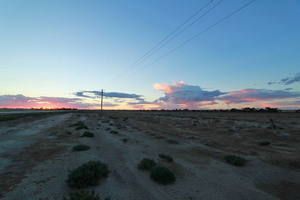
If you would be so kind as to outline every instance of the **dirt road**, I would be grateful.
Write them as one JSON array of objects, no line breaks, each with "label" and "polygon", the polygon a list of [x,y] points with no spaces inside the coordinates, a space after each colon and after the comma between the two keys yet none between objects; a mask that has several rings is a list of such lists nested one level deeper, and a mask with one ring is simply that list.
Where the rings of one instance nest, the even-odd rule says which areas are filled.
[{"label": "dirt road", "polygon": [[[300,115],[273,115],[262,114],[255,116],[251,116],[243,114],[197,113],[144,112],[122,111],[106,111],[101,115],[95,112],[75,113],[68,113],[42,118],[34,118],[25,122],[22,119],[0,123],[0,167],[0,195],[1,199],[60,199],[68,194],[69,189],[65,183],[69,169],[73,169],[90,160],[98,160],[107,164],[111,172],[106,179],[102,179],[97,187],[92,188],[103,197],[110,195],[112,200],[131,199],[179,199],[226,199],[230,200],[239,199],[300,199],[299,189],[300,185],[299,133]],[[137,169],[137,163],[144,157],[152,158],[161,165],[170,168],[176,175],[176,183],[168,185],[161,185],[151,180],[147,171],[141,171]],[[247,159],[246,166],[236,167],[225,162],[223,157],[228,154],[235,154]],[[69,126],[81,120],[88,126],[88,130],[95,134],[94,138],[79,137],[86,129],[78,130]],[[275,135],[268,125],[270,116],[274,119],[281,131],[289,134]],[[80,152],[72,152],[72,147],[77,144],[88,144],[92,149]],[[169,162],[158,157],[160,153],[169,154],[174,158],[174,162]],[[271,146],[258,146],[260,141],[271,141]],[[118,134],[112,134],[109,130],[117,130]]]}]

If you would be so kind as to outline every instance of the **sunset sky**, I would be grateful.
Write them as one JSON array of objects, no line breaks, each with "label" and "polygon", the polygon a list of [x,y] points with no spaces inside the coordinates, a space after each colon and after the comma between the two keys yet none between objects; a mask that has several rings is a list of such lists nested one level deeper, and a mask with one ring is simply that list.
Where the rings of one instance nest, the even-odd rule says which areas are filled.
[{"label": "sunset sky", "polygon": [[[292,0],[220,0],[86,0],[43,0],[0,0],[0,108],[8,108],[71,107],[97,109],[100,107],[100,92],[104,89],[104,109],[224,109],[250,107],[262,108],[267,107],[275,107],[283,109],[300,109],[300,0]],[[145,57],[141,57],[158,44],[162,45],[169,40],[169,43]],[[253,2],[242,9],[237,10],[249,2]],[[166,41],[158,43],[170,34]],[[235,10],[239,11],[231,15]]]}]

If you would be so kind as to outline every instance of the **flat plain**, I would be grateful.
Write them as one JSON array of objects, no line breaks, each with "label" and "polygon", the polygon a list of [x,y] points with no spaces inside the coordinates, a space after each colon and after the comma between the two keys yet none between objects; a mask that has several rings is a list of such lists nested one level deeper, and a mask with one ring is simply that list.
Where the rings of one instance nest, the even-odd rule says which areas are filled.
[{"label": "flat plain", "polygon": [[[90,187],[85,190],[94,190],[102,197],[110,196],[112,200],[131,199],[168,199],[189,200],[224,199],[229,200],[280,199],[289,200],[300,199],[300,113],[285,112],[277,113],[210,112],[138,111],[53,111],[26,115],[0,121],[0,198],[4,200],[17,199],[61,199],[74,189],[68,188],[66,181],[68,172],[91,160],[106,163],[110,171],[108,178],[101,179],[98,186]],[[137,169],[137,164],[144,158],[151,158],[160,165],[168,168],[176,175],[176,180],[173,184],[162,185],[153,181],[149,176],[149,172]],[[225,155],[237,155],[247,160],[244,166],[231,165],[224,160]],[[72,151],[73,146],[83,144],[90,146],[89,150],[77,152]],[[158,154],[164,154],[172,156],[173,162],[160,158]],[[86,128],[78,129],[73,125],[79,122],[85,123]],[[94,133],[95,137],[80,137],[86,131]],[[0,119],[19,113],[0,113]]]}]

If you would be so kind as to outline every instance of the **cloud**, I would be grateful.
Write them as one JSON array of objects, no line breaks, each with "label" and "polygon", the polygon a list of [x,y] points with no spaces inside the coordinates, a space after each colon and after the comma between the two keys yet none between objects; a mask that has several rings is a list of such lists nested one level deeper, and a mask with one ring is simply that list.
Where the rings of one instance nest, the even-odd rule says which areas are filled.
[{"label": "cloud", "polygon": [[203,90],[201,87],[197,86],[188,85],[184,82],[182,81],[180,82],[176,82],[175,81],[173,85],[164,84],[166,83],[160,84],[156,84],[155,83],[154,88],[164,92],[164,96],[154,101],[155,102],[157,103],[162,102],[169,102],[175,104],[181,104],[185,107],[188,108],[192,108],[194,109],[204,105],[212,105],[216,103],[215,101],[218,96],[225,94],[218,90],[210,91]]},{"label": "cloud", "polygon": [[278,82],[268,82],[269,85],[276,84],[280,84],[289,85],[293,83],[300,82],[300,73],[298,73],[293,76],[295,77],[287,77],[282,79]]},{"label": "cloud", "polygon": [[153,104],[163,108],[173,106],[180,108],[184,107],[187,108],[195,109],[203,107],[209,107],[213,105],[222,106],[223,103],[230,104],[238,104],[242,105],[245,103],[250,103],[254,106],[273,105],[277,105],[280,107],[293,106],[297,103],[300,96],[300,92],[291,92],[289,88],[282,90],[253,89],[243,89],[236,91],[222,92],[218,90],[210,91],[203,90],[201,87],[188,85],[182,81],[180,82],[176,82],[172,85],[166,84],[155,84],[154,88],[164,92],[164,96],[161,97],[154,101]]},{"label": "cloud", "polygon": [[82,92],[78,92],[74,93],[75,96],[82,97],[91,98],[91,97],[83,94],[85,93],[83,90]]},{"label": "cloud", "polygon": [[287,77],[283,79],[281,79],[280,83],[287,85],[297,82],[300,82],[300,73],[296,73],[294,77]]},{"label": "cloud", "polygon": [[36,100],[35,98],[27,97],[26,97],[20,94],[16,95],[0,95],[0,106],[3,107],[7,106],[7,105],[24,103],[27,104],[31,104],[35,102]]},{"label": "cloud", "polygon": [[[104,97],[113,98],[126,98],[139,100],[143,100],[142,95],[132,94],[125,93],[113,92],[104,92],[103,95]],[[74,93],[74,94],[79,97],[92,98],[99,98],[101,95],[101,91],[81,91]]]},{"label": "cloud", "polygon": [[[98,107],[101,105],[98,103],[86,103],[81,100],[83,99],[77,98],[53,97],[44,97],[46,96],[38,97],[27,97],[21,94],[17,94],[19,95],[0,95],[0,107],[17,108],[37,108],[44,107],[73,108],[81,108]],[[104,106],[108,107],[112,107],[117,106],[117,104],[105,103]]]},{"label": "cloud", "polygon": [[134,105],[145,104],[143,105],[148,104],[153,104],[154,102],[147,101],[143,100],[139,100],[138,102],[128,102],[127,105]]},{"label": "cloud", "polygon": [[[182,81],[180,82],[174,82],[174,84],[155,84],[154,88],[163,92],[163,95],[159,98],[153,101],[146,101],[142,95],[114,92],[104,93],[104,97],[108,98],[104,101],[104,107],[113,107],[116,109],[182,109],[186,108],[190,109],[209,108],[215,109],[223,108],[248,106],[259,107],[270,106],[268,107],[290,108],[299,108],[300,98],[300,92],[294,92],[290,87],[282,90],[254,89],[243,89],[235,91],[223,92],[219,90],[214,90],[210,91],[199,86],[189,85]],[[49,97],[45,96],[37,97],[31,97],[20,94],[16,95],[0,95],[0,107],[15,108],[32,108],[48,107],[83,108],[89,108],[94,109],[100,107],[100,91],[80,91],[75,93],[75,98],[57,97]]]},{"label": "cloud", "polygon": [[291,110],[295,110],[299,109],[300,101],[300,100],[285,100],[283,101],[272,101],[260,102],[261,107],[272,107],[284,109]]},{"label": "cloud", "polygon": [[115,98],[130,98],[138,100],[144,100],[140,97],[142,97],[142,95],[131,94],[123,93],[113,92],[109,92],[111,93],[104,93],[105,98],[106,97]]},{"label": "cloud", "polygon": [[257,89],[240,89],[242,90],[232,92],[228,92],[227,94],[222,96],[217,99],[229,104],[234,103],[253,102],[265,100],[285,99],[291,98],[295,98],[300,97],[300,93],[298,92],[291,92],[284,90],[277,90]]}]

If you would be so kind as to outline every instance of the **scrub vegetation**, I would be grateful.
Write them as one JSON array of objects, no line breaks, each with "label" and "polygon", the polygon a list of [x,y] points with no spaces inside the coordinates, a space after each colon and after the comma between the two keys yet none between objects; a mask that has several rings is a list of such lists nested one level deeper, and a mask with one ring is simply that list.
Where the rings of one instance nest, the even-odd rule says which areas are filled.
[{"label": "scrub vegetation", "polygon": [[98,194],[95,194],[95,191],[91,191],[90,193],[87,191],[78,191],[74,192],[70,192],[69,194],[69,198],[64,197],[63,200],[109,200],[112,198],[108,197],[103,198],[105,199],[100,198]]},{"label": "scrub vegetation", "polygon": [[73,151],[85,151],[91,148],[90,147],[90,146],[82,144],[78,145],[77,145],[72,148]]},{"label": "scrub vegetation", "polygon": [[151,173],[150,176],[153,180],[161,184],[165,184],[163,185],[169,184],[175,182],[176,178],[173,172],[167,168],[162,166],[156,166],[152,168],[150,172]]},{"label": "scrub vegetation", "polygon": [[86,188],[90,186],[96,186],[99,184],[99,180],[106,177],[110,172],[107,165],[99,161],[90,161],[71,171],[69,171],[67,182],[66,180],[68,186],[72,188],[82,189]]},{"label": "scrub vegetation", "polygon": [[92,132],[86,131],[80,136],[83,137],[94,137],[94,134]]},{"label": "scrub vegetation", "polygon": [[168,161],[171,162],[173,161],[173,158],[169,155],[163,154],[159,154],[159,157]]},{"label": "scrub vegetation", "polygon": [[246,163],[246,159],[243,158],[238,156],[232,155],[226,155],[224,158],[226,162],[227,162],[233,165],[238,166],[242,166]]},{"label": "scrub vegetation", "polygon": [[153,159],[145,158],[138,164],[138,169],[143,170],[149,170],[153,167],[157,165],[157,164]]},{"label": "scrub vegetation", "polygon": [[79,130],[84,129],[88,129],[88,128],[84,123],[83,121],[78,121],[78,122],[70,126],[71,127],[75,127],[73,126],[77,127],[74,129]]}]

